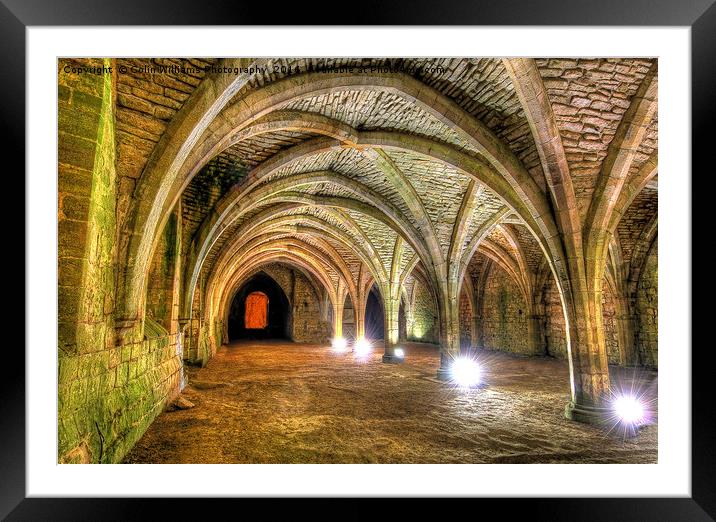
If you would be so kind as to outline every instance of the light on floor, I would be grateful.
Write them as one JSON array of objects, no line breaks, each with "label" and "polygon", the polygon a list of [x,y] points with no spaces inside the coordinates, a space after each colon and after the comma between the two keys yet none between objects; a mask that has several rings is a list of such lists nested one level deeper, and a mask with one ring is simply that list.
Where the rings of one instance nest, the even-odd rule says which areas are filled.
[{"label": "light on floor", "polygon": [[462,387],[470,387],[480,385],[482,378],[482,367],[473,359],[466,357],[459,357],[454,360],[451,367],[452,378],[455,383]]},{"label": "light on floor", "polygon": [[333,339],[332,343],[332,347],[335,352],[345,352],[347,349],[347,342],[345,338],[341,337],[337,337]]},{"label": "light on floor", "polygon": [[371,351],[371,345],[369,341],[364,338],[360,338],[355,344],[354,348],[354,352],[359,356],[363,356],[368,355]]},{"label": "light on floor", "polygon": [[632,425],[637,425],[642,424],[645,420],[645,412],[644,407],[640,400],[632,396],[624,395],[616,398],[613,403],[613,407],[616,414],[622,422]]},{"label": "light on floor", "polygon": [[394,355],[399,358],[404,358],[405,354],[403,349],[401,348],[398,348],[394,349]]}]

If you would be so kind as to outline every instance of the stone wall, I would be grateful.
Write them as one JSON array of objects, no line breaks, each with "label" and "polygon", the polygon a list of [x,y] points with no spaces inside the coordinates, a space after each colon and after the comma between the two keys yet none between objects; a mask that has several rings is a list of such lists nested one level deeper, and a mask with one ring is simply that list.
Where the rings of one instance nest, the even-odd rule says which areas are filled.
[{"label": "stone wall", "polygon": [[415,294],[413,308],[413,320],[412,329],[408,334],[408,340],[420,342],[439,343],[439,327],[436,306],[432,295],[427,287],[421,281],[415,280],[414,289]]},{"label": "stone wall", "polygon": [[460,326],[460,341],[461,349],[469,348],[471,346],[472,320],[472,312],[468,292],[465,286],[463,286],[460,296],[459,308]]},{"label": "stone wall", "polygon": [[313,287],[303,274],[293,269],[295,275],[293,293],[291,297],[293,321],[292,337],[295,342],[320,343],[330,342],[332,334],[332,324],[328,321],[321,321],[320,300]]},{"label": "stone wall", "polygon": [[[566,325],[562,305],[556,283],[551,276],[546,285],[543,297],[544,316],[542,320],[547,354],[558,359],[567,359]],[[603,284],[602,295],[602,309],[605,343],[609,364],[622,364],[621,350],[619,344],[619,330],[616,298],[605,279]]]},{"label": "stone wall", "polygon": [[172,213],[159,240],[150,268],[147,284],[147,295],[146,314],[157,322],[167,331],[171,331],[172,312],[171,307],[174,300],[173,292],[174,286],[173,282],[176,259],[175,245],[177,230],[177,224],[176,215]]},{"label": "stone wall", "polygon": [[603,282],[602,297],[602,309],[604,332],[605,343],[607,354],[609,364],[620,364],[622,360],[619,344],[618,323],[616,305],[615,299],[613,293],[606,281]]},{"label": "stone wall", "polygon": [[484,348],[522,354],[530,354],[526,307],[524,299],[517,285],[503,269],[494,264],[487,279],[486,283],[482,314],[482,320]]},{"label": "stone wall", "polygon": [[181,384],[181,356],[177,353],[176,336],[166,336],[98,352],[60,357],[58,372],[59,383],[58,396],[58,461],[62,463],[119,462],[142,435],[167,402],[175,397]]},{"label": "stone wall", "polygon": [[[97,60],[61,60],[58,65],[58,335],[60,353],[75,353],[111,347],[111,334],[107,340],[104,334],[112,331],[112,311],[114,296],[112,257],[114,245],[116,174],[114,168],[114,146],[111,75],[73,74],[65,71],[65,67],[98,67],[109,66],[109,61]],[[98,339],[106,344],[102,347],[92,346]]]},{"label": "stone wall", "polygon": [[176,335],[152,338],[125,345],[115,345],[114,312],[116,289],[115,281],[117,176],[115,165],[115,118],[114,79],[111,74],[75,74],[65,71],[66,66],[111,67],[111,60],[60,60],[58,66],[58,239],[58,463],[118,462],[140,437],[169,400],[178,393],[181,383],[181,362]]},{"label": "stone wall", "polygon": [[544,336],[546,343],[546,353],[553,357],[561,359],[567,359],[567,339],[566,324],[560,295],[555,281],[553,277],[549,276],[543,295],[544,317],[543,322],[544,332]]},{"label": "stone wall", "polygon": [[636,308],[638,320],[637,347],[641,363],[646,367],[658,368],[658,262],[657,258],[658,246],[656,239],[651,247],[642,270],[637,289]]}]

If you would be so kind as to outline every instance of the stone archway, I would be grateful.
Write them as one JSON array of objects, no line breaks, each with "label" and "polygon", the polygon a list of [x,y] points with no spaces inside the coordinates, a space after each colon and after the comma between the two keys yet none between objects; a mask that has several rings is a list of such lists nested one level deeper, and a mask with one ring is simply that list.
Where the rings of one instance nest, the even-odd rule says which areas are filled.
[{"label": "stone archway", "polygon": [[365,335],[368,339],[381,340],[385,338],[385,321],[383,304],[378,286],[374,284],[368,294],[366,299],[365,318]]},{"label": "stone archway", "polygon": [[228,317],[228,333],[229,341],[241,339],[290,339],[291,309],[289,301],[282,288],[267,274],[263,272],[259,272],[246,281],[235,294],[232,300]]}]

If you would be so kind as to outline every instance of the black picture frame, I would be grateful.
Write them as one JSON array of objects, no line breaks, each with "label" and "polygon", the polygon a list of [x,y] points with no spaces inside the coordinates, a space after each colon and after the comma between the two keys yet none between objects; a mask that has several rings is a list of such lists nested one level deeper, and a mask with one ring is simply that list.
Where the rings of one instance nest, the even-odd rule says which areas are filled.
[{"label": "black picture frame", "polygon": [[[692,118],[692,170],[705,176],[713,172],[714,114],[716,87],[716,7],[713,0],[599,0],[502,0],[480,1],[456,0],[403,0],[387,3],[370,0],[351,12],[349,17],[337,16],[336,5],[319,1],[292,12],[282,12],[269,2],[244,3],[209,0],[194,2],[183,0],[127,0],[99,3],[80,0],[0,0],[0,45],[3,55],[0,107],[0,123],[5,129],[3,162],[15,164],[10,172],[25,172],[25,148],[26,30],[28,26],[101,25],[282,25],[342,23],[380,25],[528,25],[691,26]],[[696,349],[686,346],[672,348],[692,352],[692,496],[688,498],[627,498],[479,499],[480,509],[488,513],[498,509],[502,516],[513,518],[516,513],[527,511],[532,519],[569,520],[714,520],[716,516],[716,442],[711,382],[710,343],[692,343]],[[0,419],[0,517],[16,520],[116,520],[148,518],[154,509],[160,509],[164,519],[182,519],[209,514],[205,501],[178,499],[131,499],[25,498],[25,358],[6,355],[0,386],[2,403]],[[323,512],[331,516],[332,508],[317,510],[312,499],[304,499],[291,507],[293,516],[301,513],[318,519]],[[375,514],[377,499],[341,511],[355,516]],[[424,499],[403,500],[404,507],[425,512]],[[692,325],[706,321],[705,310],[694,303]],[[450,500],[450,512],[461,513],[463,500]],[[271,513],[284,505],[271,500]],[[25,238],[15,237],[14,245],[24,244]],[[224,506],[212,505],[218,517]],[[691,192],[708,198],[707,191]],[[692,271],[698,259],[692,254]],[[705,222],[692,219],[694,227]],[[26,326],[32,310],[26,310]],[[230,500],[211,499],[224,504]],[[702,236],[692,231],[692,238]]]}]

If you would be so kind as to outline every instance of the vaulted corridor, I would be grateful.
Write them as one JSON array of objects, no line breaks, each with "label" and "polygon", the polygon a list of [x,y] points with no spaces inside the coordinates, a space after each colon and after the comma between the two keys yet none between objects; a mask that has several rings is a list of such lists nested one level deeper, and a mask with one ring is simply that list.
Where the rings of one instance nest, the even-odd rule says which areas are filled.
[{"label": "vaulted corridor", "polygon": [[58,463],[191,462],[653,462],[656,457],[656,373],[658,369],[658,61],[649,58],[201,58],[65,58],[58,60],[58,244],[57,457]]}]

